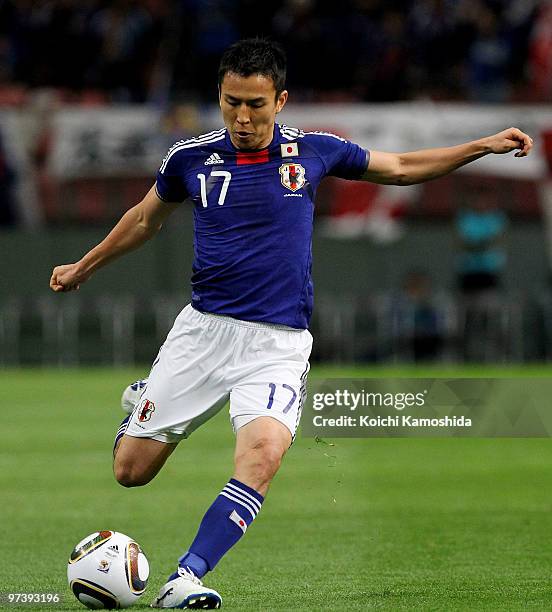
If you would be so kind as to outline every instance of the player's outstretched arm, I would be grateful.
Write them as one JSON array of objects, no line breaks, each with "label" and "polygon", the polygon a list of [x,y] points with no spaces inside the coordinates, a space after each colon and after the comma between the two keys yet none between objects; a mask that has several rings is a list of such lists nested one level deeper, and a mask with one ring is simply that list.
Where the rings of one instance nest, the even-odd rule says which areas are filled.
[{"label": "player's outstretched arm", "polygon": [[127,211],[104,240],[90,251],[78,262],[55,267],[50,280],[50,288],[56,292],[64,292],[79,289],[80,285],[88,279],[94,271],[122,255],[138,247],[151,238],[158,232],[166,218],[175,210],[178,205],[164,202],[157,196],[154,185],[141,202]]},{"label": "player's outstretched arm", "polygon": [[515,157],[524,157],[528,155],[533,145],[532,139],[526,134],[516,128],[510,128],[497,134],[460,145],[443,148],[437,148],[397,154],[374,151],[370,151],[370,159],[367,170],[362,178],[367,181],[383,184],[410,185],[430,180],[447,174],[459,168],[488,154],[504,154],[516,150]]}]

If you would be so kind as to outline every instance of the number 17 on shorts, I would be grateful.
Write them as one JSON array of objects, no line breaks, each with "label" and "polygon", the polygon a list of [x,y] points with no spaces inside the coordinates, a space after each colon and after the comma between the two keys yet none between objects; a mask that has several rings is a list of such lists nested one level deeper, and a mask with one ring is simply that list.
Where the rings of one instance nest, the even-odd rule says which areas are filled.
[{"label": "number 17 on shorts", "polygon": [[294,437],[300,420],[301,412],[306,396],[306,370],[304,374],[295,385],[286,383],[274,382],[246,384],[235,387],[232,391],[230,400],[231,406],[230,413],[232,420],[236,425],[235,416],[243,424],[243,417],[269,416],[283,423]]}]

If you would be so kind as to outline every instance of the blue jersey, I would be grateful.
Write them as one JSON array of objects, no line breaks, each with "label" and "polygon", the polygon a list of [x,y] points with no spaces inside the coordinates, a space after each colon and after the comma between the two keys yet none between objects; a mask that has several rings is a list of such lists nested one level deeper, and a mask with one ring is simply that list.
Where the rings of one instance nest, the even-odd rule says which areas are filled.
[{"label": "blue jersey", "polygon": [[276,124],[272,142],[267,148],[252,152],[242,152],[232,144],[227,130],[223,129],[175,144],[168,152],[158,172],[156,186],[158,196],[166,202],[182,202],[189,198],[194,203],[194,257],[192,281],[192,306],[198,310],[246,320],[279,324],[301,329],[307,328],[312,311],[313,291],[311,274],[312,254],[313,203],[317,187],[322,179],[329,175],[347,179],[359,179],[367,168],[369,154],[357,145],[331,134],[315,132],[306,132]]}]

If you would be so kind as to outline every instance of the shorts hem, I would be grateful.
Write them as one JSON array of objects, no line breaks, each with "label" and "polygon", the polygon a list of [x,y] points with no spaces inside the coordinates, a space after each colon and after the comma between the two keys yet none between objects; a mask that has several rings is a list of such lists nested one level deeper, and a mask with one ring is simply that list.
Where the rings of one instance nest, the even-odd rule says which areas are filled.
[{"label": "shorts hem", "polygon": [[[249,414],[242,414],[231,416],[232,427],[236,435],[238,430],[247,425],[258,418],[265,417],[271,418],[283,424],[287,428],[291,435],[293,440],[297,429],[297,427],[294,432],[289,422],[283,418],[279,418],[276,414],[256,413],[251,413]],[[234,420],[239,418],[243,418],[248,419],[247,421],[242,423],[236,428]]]},{"label": "shorts hem", "polygon": [[187,434],[159,433],[154,433],[150,434],[146,433],[142,434],[139,434],[135,432],[130,432],[127,430],[124,435],[136,438],[152,439],[161,442],[169,444],[173,443],[177,443],[186,438]]}]

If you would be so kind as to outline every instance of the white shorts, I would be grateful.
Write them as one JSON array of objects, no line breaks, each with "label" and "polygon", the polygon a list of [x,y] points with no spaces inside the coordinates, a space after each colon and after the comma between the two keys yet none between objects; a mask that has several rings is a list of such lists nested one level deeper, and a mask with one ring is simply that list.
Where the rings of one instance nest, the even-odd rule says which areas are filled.
[{"label": "white shorts", "polygon": [[215,414],[230,400],[230,417],[235,431],[258,416],[270,416],[283,423],[295,437],[306,393],[306,385],[312,341],[311,332],[276,325],[243,321],[224,316],[202,313],[187,305],[178,316],[152,367],[147,383],[129,421],[126,435],[151,438],[164,442],[177,442],[186,437]]}]

